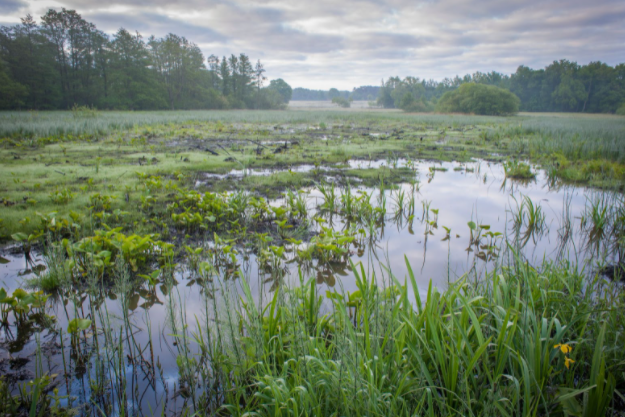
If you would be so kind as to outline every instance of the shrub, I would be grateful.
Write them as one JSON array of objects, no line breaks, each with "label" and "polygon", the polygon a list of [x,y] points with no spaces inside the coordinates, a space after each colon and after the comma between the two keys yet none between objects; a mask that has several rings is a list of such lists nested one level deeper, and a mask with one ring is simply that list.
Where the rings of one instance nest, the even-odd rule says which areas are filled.
[{"label": "shrub", "polygon": [[336,104],[343,108],[349,108],[350,106],[350,101],[343,97],[337,96],[332,99],[332,103]]},{"label": "shrub", "polygon": [[482,115],[507,115],[516,114],[519,110],[520,100],[516,95],[505,89],[493,86],[473,83],[466,83],[461,85],[458,89],[445,93],[438,102],[437,111],[445,113],[466,113]]}]

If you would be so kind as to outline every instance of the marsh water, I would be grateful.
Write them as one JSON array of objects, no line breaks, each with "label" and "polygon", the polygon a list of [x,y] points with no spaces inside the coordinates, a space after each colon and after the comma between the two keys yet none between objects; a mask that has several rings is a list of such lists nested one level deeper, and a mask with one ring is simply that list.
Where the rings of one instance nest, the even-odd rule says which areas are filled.
[{"label": "marsh water", "polygon": [[[373,204],[386,206],[385,221],[364,230],[363,238],[350,247],[349,260],[362,263],[368,274],[375,274],[381,286],[389,282],[391,274],[403,284],[408,272],[405,259],[410,263],[420,292],[425,293],[430,283],[441,288],[465,275],[470,280],[482,280],[486,272],[505,264],[508,257],[516,253],[532,265],[540,265],[544,259],[568,260],[592,275],[603,265],[616,262],[610,241],[590,238],[588,221],[593,204],[609,205],[616,194],[554,183],[539,169],[534,180],[522,181],[507,179],[502,165],[482,160],[469,163],[394,160],[393,162],[349,160],[345,168],[379,168],[390,165],[414,168],[416,181],[383,188],[367,188],[352,180],[351,193],[368,192]],[[98,407],[92,393],[93,381],[104,372],[109,379],[125,377],[125,396],[117,386],[110,385],[105,397],[125,402],[132,413],[150,415],[165,408],[169,413],[179,409],[186,400],[178,385],[178,346],[174,334],[185,324],[191,335],[197,323],[211,318],[206,307],[207,297],[220,297],[222,289],[208,294],[191,269],[182,262],[176,268],[174,286],[156,286],[152,292],[144,287],[128,289],[124,295],[115,286],[98,299],[78,293],[48,300],[49,314],[56,317],[56,328],[64,330],[74,315],[106,317],[116,338],[110,339],[100,334],[91,334],[85,348],[91,352],[87,363],[77,363],[68,334],[48,331],[38,333],[13,327],[2,329],[0,336],[0,373],[25,381],[42,372],[59,375],[54,382],[61,396],[69,394],[62,402],[81,406],[84,413],[94,412]],[[259,267],[255,253],[243,243],[239,245],[237,259],[242,275],[227,277],[228,285],[236,294],[243,279],[248,283],[257,302],[264,305],[279,285],[298,285],[301,277],[297,262],[292,262],[295,253],[287,250],[283,267],[286,272],[277,277]],[[356,287],[349,262],[335,262],[330,264],[313,263],[300,270],[303,278],[314,278],[322,291],[352,292]],[[32,260],[5,251],[4,257],[11,262],[0,266],[0,285],[10,292],[22,286],[46,263],[42,254],[32,254]],[[351,224],[338,214],[327,215],[318,209],[324,198],[319,189],[312,187],[304,190],[312,216],[324,217],[324,226],[342,230]],[[545,220],[530,228],[523,221],[515,223],[515,216],[522,212],[527,198],[543,215]],[[105,352],[112,341],[123,347],[125,354],[120,362],[107,361]],[[225,175],[273,175],[274,170],[236,171]],[[416,204],[410,214],[397,206],[412,195]],[[292,170],[313,170],[314,166],[303,166]],[[119,408],[114,406],[108,411],[115,414]],[[274,200],[272,205],[281,205],[283,200]],[[131,329],[121,329],[130,321]],[[132,352],[141,352],[140,359]],[[313,233],[320,229],[312,225]]]}]

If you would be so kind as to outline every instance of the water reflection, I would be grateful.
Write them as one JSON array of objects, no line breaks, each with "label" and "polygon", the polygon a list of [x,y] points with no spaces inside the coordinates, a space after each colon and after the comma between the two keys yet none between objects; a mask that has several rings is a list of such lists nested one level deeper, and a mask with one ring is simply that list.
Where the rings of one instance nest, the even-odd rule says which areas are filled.
[{"label": "water reflection", "polygon": [[[308,188],[301,195],[309,214],[305,229],[293,230],[276,225],[276,241],[256,234],[241,242],[210,236],[198,252],[189,253],[188,262],[171,269],[135,277],[128,269],[119,273],[124,277],[111,288],[75,289],[50,296],[48,314],[56,316],[55,330],[44,330],[44,321],[2,327],[0,338],[0,362],[8,363],[21,358],[27,368],[63,375],[58,386],[61,395],[70,394],[70,404],[95,404],[108,415],[118,413],[123,403],[134,413],[177,409],[190,398],[194,385],[185,382],[184,368],[202,365],[203,353],[196,357],[177,342],[180,328],[195,330],[199,321],[232,320],[232,316],[219,316],[207,300],[219,300],[227,314],[229,300],[241,294],[241,280],[247,281],[257,302],[264,306],[281,284],[297,285],[301,279],[314,277],[320,289],[336,287],[345,292],[357,290],[350,262],[361,262],[368,273],[374,271],[379,280],[388,280],[390,273],[402,282],[408,272],[404,257],[411,263],[420,292],[425,293],[429,282],[441,287],[467,273],[477,280],[508,257],[512,248],[531,265],[546,259],[575,261],[593,271],[603,265],[621,261],[621,246],[614,236],[624,236],[622,223],[615,222],[622,212],[622,195],[559,184],[539,170],[534,181],[507,181],[501,165],[482,161],[466,164],[397,159],[381,161],[348,161],[349,168],[401,167],[415,169],[414,181],[396,186],[382,184],[374,190],[355,183],[345,188]],[[2,285],[9,293],[23,285],[25,278],[44,271],[44,259],[5,256],[10,262],[0,265]],[[74,334],[65,331],[73,318],[93,321],[97,327]],[[272,206],[285,204],[285,199],[273,201]],[[5,368],[1,371],[18,375],[18,371]],[[31,358],[41,357],[39,365]]]}]

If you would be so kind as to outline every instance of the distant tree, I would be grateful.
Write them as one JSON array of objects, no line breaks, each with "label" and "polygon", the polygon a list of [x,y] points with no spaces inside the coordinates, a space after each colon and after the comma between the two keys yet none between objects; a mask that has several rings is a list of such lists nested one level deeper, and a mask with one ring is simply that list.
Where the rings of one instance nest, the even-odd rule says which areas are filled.
[{"label": "distant tree", "polygon": [[207,73],[202,53],[198,46],[185,38],[174,34],[169,34],[164,38],[158,39],[153,36],[149,38],[148,45],[150,49],[152,64],[159,78],[167,93],[168,106],[172,109],[186,109],[203,107],[207,91],[205,82]]},{"label": "distant tree", "polygon": [[216,90],[220,90],[221,86],[219,74],[220,61],[218,57],[214,55],[210,55],[207,59],[208,68],[210,73],[210,87]]},{"label": "distant tree", "polygon": [[340,96],[336,96],[332,99],[332,103],[336,104],[341,107],[345,108],[349,108],[351,104],[350,100]]},{"label": "distant tree", "polygon": [[13,80],[0,59],[0,109],[20,108],[24,104],[24,100],[27,96],[28,89],[21,84]]},{"label": "distant tree", "polygon": [[451,91],[445,93],[438,102],[437,107],[438,111],[446,113],[461,113],[485,115],[510,115],[518,112],[520,102],[519,98],[509,91],[498,87],[488,85],[472,83],[463,83],[458,89]]},{"label": "distant tree", "polygon": [[391,77],[386,83],[382,80],[378,98],[377,100],[377,104],[385,108],[394,108],[394,100],[392,96],[392,93],[395,87],[394,78],[395,77]]},{"label": "distant tree", "polygon": [[334,99],[335,97],[339,97],[341,94],[338,89],[334,88],[331,88],[328,92],[328,96],[330,100]]},{"label": "distant tree", "polygon": [[227,62],[230,70],[230,93],[236,98],[239,94],[238,88],[239,86],[239,65],[238,58],[232,53]]},{"label": "distant tree", "polygon": [[[246,54],[240,54],[238,58],[237,85],[236,98],[243,103],[249,108],[253,108],[254,93],[253,95],[255,85],[257,80],[257,75],[250,59]],[[264,69],[262,65],[260,65],[260,77],[263,78]],[[259,60],[257,64],[261,64]]]},{"label": "distant tree", "polygon": [[283,100],[283,98],[277,90],[268,87],[260,90],[260,94],[257,103],[257,108],[262,109],[285,109],[287,105]]},{"label": "distant tree", "polygon": [[284,103],[288,103],[292,98],[293,90],[290,85],[286,83],[283,79],[279,78],[280,79],[271,80],[268,88],[274,90],[279,93]]},{"label": "distant tree", "polygon": [[374,100],[378,95],[380,88],[379,86],[362,86],[353,89],[350,95],[354,100],[360,100],[358,101],[367,100]]},{"label": "distant tree", "polygon": [[57,66],[60,79],[64,107],[69,107],[74,104],[81,104],[94,105],[98,99],[103,79],[97,74],[102,69],[98,67],[97,53],[103,51],[103,47],[107,42],[107,36],[102,32],[97,30],[94,24],[87,22],[74,10],[67,10],[63,8],[60,12],[50,9],[42,18],[43,33],[55,47]]},{"label": "distant tree", "polygon": [[224,55],[221,61],[221,64],[219,64],[219,75],[221,79],[221,92],[223,96],[227,96],[231,93],[230,84],[231,84],[230,80],[231,76],[230,70],[227,59]]},{"label": "distant tree", "polygon": [[4,62],[6,72],[11,79],[27,88],[27,96],[23,97],[21,107],[32,109],[51,109],[58,108],[61,104],[62,97],[59,76],[59,68],[56,61],[55,47],[31,16],[27,16],[21,20],[21,24],[10,27],[0,27],[0,57]]},{"label": "distant tree", "polygon": [[386,82],[382,81],[382,85],[379,91],[377,103],[385,108],[399,108],[410,112],[425,111],[427,107],[426,102],[426,90],[423,83],[419,78],[408,76],[402,80],[398,77],[389,77]]},{"label": "distant tree", "polygon": [[152,60],[149,52],[139,33],[133,34],[122,28],[115,35],[111,43],[110,74],[108,83],[110,92],[108,100],[105,104],[106,107],[140,110],[159,108],[167,108],[167,104],[164,90],[159,83],[155,71],[150,68]]},{"label": "distant tree", "polygon": [[586,96],[586,92],[583,83],[579,80],[574,79],[571,75],[566,74],[566,75],[562,77],[560,82],[552,94],[553,101],[557,108],[566,111],[576,111],[583,103]]},{"label": "distant tree", "polygon": [[261,60],[258,60],[254,68],[254,72],[255,84],[257,88],[258,92],[263,86],[263,82],[267,79],[264,75],[265,71],[264,67],[260,61]]}]

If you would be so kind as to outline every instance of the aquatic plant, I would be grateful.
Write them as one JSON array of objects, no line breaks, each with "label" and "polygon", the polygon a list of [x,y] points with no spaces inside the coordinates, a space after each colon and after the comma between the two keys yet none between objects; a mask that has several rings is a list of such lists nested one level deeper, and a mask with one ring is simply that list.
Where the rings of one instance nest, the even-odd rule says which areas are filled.
[{"label": "aquatic plant", "polygon": [[529,180],[534,179],[536,175],[531,169],[530,165],[524,162],[519,161],[515,159],[504,163],[504,167],[506,178],[518,179],[523,180]]},{"label": "aquatic plant", "polygon": [[323,201],[320,206],[322,209],[330,212],[334,212],[338,203],[338,196],[336,192],[335,186],[334,182],[330,183],[320,182],[322,183],[316,184],[318,189],[322,193]]},{"label": "aquatic plant", "polygon": [[[278,289],[264,309],[259,309],[245,284],[242,300],[229,306],[236,308],[244,330],[228,329],[237,322],[223,321],[221,335],[231,334],[243,344],[238,352],[218,350],[221,342],[209,341],[208,334],[217,335],[217,329],[203,328],[200,342],[206,353],[216,348],[219,353],[210,360],[223,378],[230,371],[229,383],[234,388],[226,394],[223,410],[228,413],[270,415],[277,410],[287,411],[318,410],[323,414],[334,412],[346,415],[361,415],[372,411],[384,415],[418,412],[425,415],[482,415],[497,411],[511,416],[535,412],[563,413],[574,408],[589,415],[606,415],[615,394],[617,370],[623,365],[607,361],[606,341],[614,331],[605,323],[592,322],[587,314],[601,314],[613,324],[616,316],[596,312],[596,303],[603,305],[604,299],[595,297],[602,289],[601,281],[594,281],[583,295],[562,289],[581,288],[583,276],[554,265],[539,272],[520,263],[492,274],[484,283],[469,284],[463,278],[442,292],[430,285],[424,300],[410,271],[408,284],[392,283],[380,288],[373,276],[368,276],[362,265],[353,265],[358,290],[346,293],[328,291],[324,297],[312,282],[301,279],[300,287]],[[323,312],[324,299],[334,306],[329,312]],[[506,401],[491,401],[504,396]],[[240,409],[243,396],[248,399]],[[219,358],[224,352],[230,359]],[[550,292],[540,291],[548,285]]]},{"label": "aquatic plant", "polygon": [[545,228],[545,214],[539,204],[535,204],[528,196],[522,196],[520,204],[514,195],[510,197],[516,202],[516,207],[510,210],[512,217],[513,229],[517,237],[517,242],[519,242],[522,247],[528,242],[530,238],[534,238],[544,232]]}]

